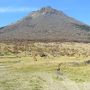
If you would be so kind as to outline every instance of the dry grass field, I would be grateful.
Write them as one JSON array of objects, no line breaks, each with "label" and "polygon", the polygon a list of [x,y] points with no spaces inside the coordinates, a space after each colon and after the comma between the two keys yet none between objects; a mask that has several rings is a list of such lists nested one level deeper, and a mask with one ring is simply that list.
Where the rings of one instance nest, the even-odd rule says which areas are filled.
[{"label": "dry grass field", "polygon": [[[29,43],[25,42],[27,43],[1,43],[0,46],[0,90],[90,90],[90,44],[88,43],[68,43],[70,42],[62,43]],[[57,70],[59,65],[61,63],[60,70]]]}]

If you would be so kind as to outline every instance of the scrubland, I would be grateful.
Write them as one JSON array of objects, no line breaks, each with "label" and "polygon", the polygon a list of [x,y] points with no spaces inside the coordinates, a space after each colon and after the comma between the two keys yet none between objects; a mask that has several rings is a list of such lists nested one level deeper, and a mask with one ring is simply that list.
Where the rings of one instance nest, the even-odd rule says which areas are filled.
[{"label": "scrubland", "polygon": [[[28,42],[21,42],[17,43],[0,43],[0,90],[90,90],[90,43],[79,43],[71,42],[73,43],[65,42],[60,43],[58,42],[46,43],[42,43],[36,42],[38,43]],[[60,65],[61,63],[60,69],[61,70],[57,71],[59,63]]]}]

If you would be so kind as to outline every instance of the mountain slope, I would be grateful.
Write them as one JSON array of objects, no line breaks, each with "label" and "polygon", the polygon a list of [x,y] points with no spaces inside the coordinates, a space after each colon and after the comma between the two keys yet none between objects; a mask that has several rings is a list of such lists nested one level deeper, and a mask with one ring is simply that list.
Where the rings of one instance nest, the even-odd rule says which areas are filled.
[{"label": "mountain slope", "polygon": [[90,27],[87,25],[66,15],[61,11],[59,11],[50,7],[45,7],[31,13],[27,16],[25,17],[21,20],[12,25],[7,26],[5,27],[1,27],[0,30],[0,40],[24,40],[41,41],[75,41],[90,42]]}]

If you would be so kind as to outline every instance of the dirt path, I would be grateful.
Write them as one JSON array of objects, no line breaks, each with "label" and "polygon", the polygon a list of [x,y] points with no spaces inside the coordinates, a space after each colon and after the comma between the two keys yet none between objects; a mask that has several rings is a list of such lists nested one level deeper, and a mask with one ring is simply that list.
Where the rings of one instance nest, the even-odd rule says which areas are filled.
[{"label": "dirt path", "polygon": [[[78,86],[78,84],[73,81],[72,81],[69,79],[64,75],[61,75],[57,76],[54,72],[53,74],[49,73],[41,72],[43,73],[37,73],[37,76],[42,78],[47,82],[43,83],[43,90],[80,90]],[[61,80],[60,81],[60,79],[61,79]]]},{"label": "dirt path", "polygon": [[44,79],[46,82],[43,83],[43,90],[90,90],[89,86],[90,88],[90,82],[87,87],[87,83],[82,84],[84,83],[80,84],[76,83],[76,82],[69,79],[66,75],[61,75],[63,74],[59,75],[55,74],[56,73],[52,73],[40,72],[42,73],[37,73],[37,77],[38,76]]},{"label": "dirt path", "polygon": [[65,86],[67,90],[80,90],[80,89],[77,83],[69,79],[67,76],[64,75],[62,76],[63,80],[62,82],[64,86]]}]

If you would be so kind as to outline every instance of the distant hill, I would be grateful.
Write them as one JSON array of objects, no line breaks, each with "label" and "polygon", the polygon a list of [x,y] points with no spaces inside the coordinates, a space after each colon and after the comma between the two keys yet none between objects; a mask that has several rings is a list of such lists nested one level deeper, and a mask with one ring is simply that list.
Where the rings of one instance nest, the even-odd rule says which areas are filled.
[{"label": "distant hill", "polygon": [[87,25],[73,18],[68,16],[61,11],[54,9],[50,7],[44,7],[39,10],[33,12],[28,15],[21,20],[20,20],[14,24],[3,27],[0,28],[0,41],[9,40],[21,40],[38,41],[69,41],[86,42],[90,42],[90,26]]}]

